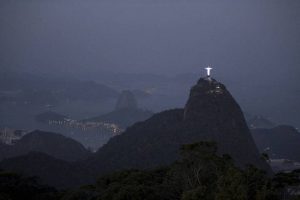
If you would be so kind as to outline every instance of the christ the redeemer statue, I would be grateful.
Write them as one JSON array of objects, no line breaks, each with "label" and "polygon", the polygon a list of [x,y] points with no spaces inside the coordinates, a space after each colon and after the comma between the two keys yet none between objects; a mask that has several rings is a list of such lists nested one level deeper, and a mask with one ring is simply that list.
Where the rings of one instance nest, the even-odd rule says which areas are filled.
[{"label": "christ the redeemer statue", "polygon": [[209,65],[207,68],[205,68],[207,71],[207,76],[210,77],[211,71],[213,68],[212,69]]}]

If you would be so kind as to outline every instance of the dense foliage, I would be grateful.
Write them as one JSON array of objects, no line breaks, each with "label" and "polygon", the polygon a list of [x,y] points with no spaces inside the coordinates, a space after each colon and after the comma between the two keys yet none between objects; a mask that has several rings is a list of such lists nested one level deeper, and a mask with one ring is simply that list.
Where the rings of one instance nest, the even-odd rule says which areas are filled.
[{"label": "dense foliage", "polygon": [[0,171],[0,200],[19,200],[23,199],[24,200],[44,200],[59,199],[60,197],[60,193],[59,193],[53,188],[43,185],[39,184],[36,178],[32,177],[24,177],[18,174],[10,172]]},{"label": "dense foliage", "polygon": [[[217,150],[216,144],[211,142],[201,142],[196,144],[182,145],[181,152],[182,159],[169,167],[148,171],[132,170],[119,172],[104,176],[98,179],[92,190],[94,195],[86,199],[92,199],[95,197],[102,200],[143,200],[156,200],[154,199],[171,200],[200,200],[198,199],[217,200],[229,199],[232,200],[265,200],[269,199],[271,200],[282,199],[284,194],[286,199],[291,199],[291,195],[286,191],[286,188],[299,185],[299,172],[287,173],[280,173],[272,178],[263,171],[249,165],[243,171],[235,166],[232,159],[227,155],[219,156],[216,154]],[[85,191],[91,191],[91,186],[90,188],[82,190]]]},{"label": "dense foliage", "polygon": [[295,171],[291,173],[281,173],[276,175],[272,178],[263,171],[258,169],[253,166],[249,166],[242,170],[238,168],[233,164],[233,160],[228,155],[218,156],[216,153],[217,149],[215,143],[209,142],[194,143],[196,144],[183,145],[180,151],[182,159],[174,163],[170,166],[153,170],[129,170],[117,172],[100,177],[94,185],[87,185],[77,189],[68,191],[58,192],[53,189],[44,186],[38,185],[34,179],[24,178],[18,175],[3,172],[0,175],[1,182],[0,193],[0,197],[6,199],[27,199],[21,197],[28,197],[28,199],[47,199],[78,200],[198,200],[202,199],[207,200],[264,200],[289,199],[296,199],[295,192],[300,183],[299,179],[300,171]]}]

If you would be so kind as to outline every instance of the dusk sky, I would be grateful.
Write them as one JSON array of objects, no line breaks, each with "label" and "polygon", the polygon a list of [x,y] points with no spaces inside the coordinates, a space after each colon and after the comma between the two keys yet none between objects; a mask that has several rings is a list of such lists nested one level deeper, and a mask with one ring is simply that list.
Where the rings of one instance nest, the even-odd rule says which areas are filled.
[{"label": "dusk sky", "polygon": [[136,1],[105,1],[29,0],[25,1],[17,0],[12,1],[2,0],[0,4],[0,66],[9,68],[22,69],[33,69],[39,72],[68,72],[82,70],[93,72],[110,71],[116,72],[169,74],[174,75],[180,73],[201,73],[203,67],[209,64],[215,66],[214,73],[224,77],[232,78],[237,76],[244,77],[257,77],[261,79],[267,77],[271,80],[288,80],[292,83],[298,83],[296,75],[300,74],[300,36],[300,4],[299,0],[247,1],[177,1],[152,1],[148,0]]}]

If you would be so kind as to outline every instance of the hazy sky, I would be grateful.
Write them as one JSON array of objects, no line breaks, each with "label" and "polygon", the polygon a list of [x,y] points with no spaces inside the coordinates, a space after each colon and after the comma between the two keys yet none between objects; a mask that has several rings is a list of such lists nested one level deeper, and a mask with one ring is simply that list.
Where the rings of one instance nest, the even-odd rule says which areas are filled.
[{"label": "hazy sky", "polygon": [[218,0],[201,0],[197,1],[163,0],[159,1],[143,0],[136,1],[130,0],[93,1],[86,0],[0,0],[0,67],[6,67],[23,69],[27,68],[48,72],[76,71],[81,68],[95,73],[102,70],[120,72],[144,72],[172,74],[201,71],[203,66],[210,64],[216,67],[214,73],[230,77],[238,75],[242,77],[268,77],[272,80],[280,79],[296,81],[300,71],[300,0],[294,0]]}]

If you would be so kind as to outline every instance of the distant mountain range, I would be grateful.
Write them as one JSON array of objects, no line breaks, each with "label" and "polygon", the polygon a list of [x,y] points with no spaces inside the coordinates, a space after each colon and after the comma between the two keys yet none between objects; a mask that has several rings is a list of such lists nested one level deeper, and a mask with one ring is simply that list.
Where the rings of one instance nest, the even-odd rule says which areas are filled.
[{"label": "distant mountain range", "polygon": [[56,158],[68,161],[76,161],[80,160],[85,159],[90,156],[91,153],[80,143],[70,138],[65,137],[60,134],[53,133],[36,130],[32,132],[25,135],[13,145],[0,144],[0,160],[21,155],[24,155],[30,152],[41,152],[47,154]]},{"label": "distant mountain range", "polygon": [[275,123],[272,122],[268,119],[260,115],[257,115],[253,116],[247,119],[247,122],[250,129],[265,128],[272,128],[276,126]]},{"label": "distant mountain range", "polygon": [[273,128],[268,129],[264,128],[260,128],[251,130],[252,134],[257,146],[261,152],[267,153],[271,159],[287,159],[296,161],[300,162],[300,134],[298,130],[291,126],[284,125],[280,125]]},{"label": "distant mountain range", "polygon": [[56,105],[62,102],[69,101],[83,100],[86,101],[98,101],[102,99],[113,98],[117,98],[118,92],[111,88],[102,84],[99,84],[93,81],[82,81],[70,78],[66,79],[60,78],[51,78],[24,73],[12,71],[1,71],[0,76],[0,103],[7,102],[14,102],[19,104],[34,105]]}]

